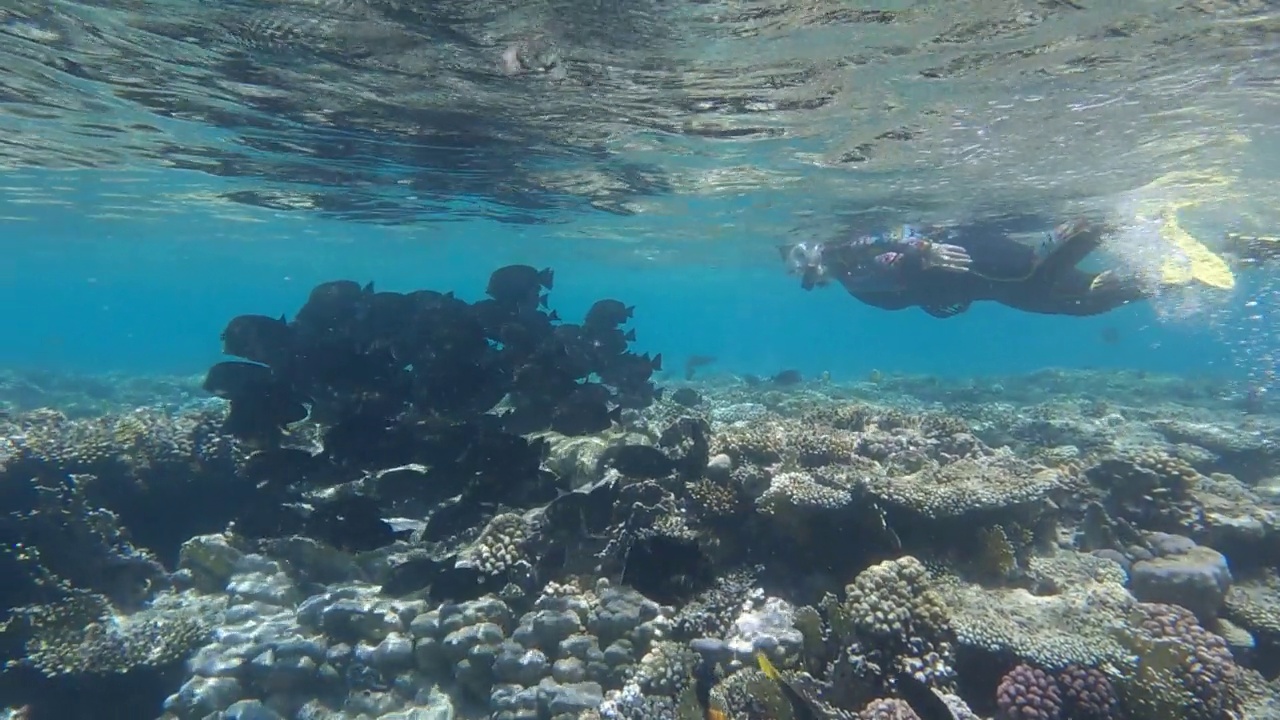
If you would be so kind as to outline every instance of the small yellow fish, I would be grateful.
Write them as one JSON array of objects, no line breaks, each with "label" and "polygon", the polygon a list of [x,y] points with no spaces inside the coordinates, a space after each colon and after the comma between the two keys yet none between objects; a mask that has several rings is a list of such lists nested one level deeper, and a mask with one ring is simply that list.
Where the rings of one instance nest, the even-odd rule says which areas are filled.
[{"label": "small yellow fish", "polygon": [[781,674],[763,652],[757,652],[756,657],[759,668],[767,677],[778,682],[782,682]]},{"label": "small yellow fish", "polygon": [[757,664],[764,675],[778,684],[782,692],[792,707],[793,717],[797,720],[819,720],[826,715],[820,715],[818,710],[785,679],[763,652],[756,651]]}]

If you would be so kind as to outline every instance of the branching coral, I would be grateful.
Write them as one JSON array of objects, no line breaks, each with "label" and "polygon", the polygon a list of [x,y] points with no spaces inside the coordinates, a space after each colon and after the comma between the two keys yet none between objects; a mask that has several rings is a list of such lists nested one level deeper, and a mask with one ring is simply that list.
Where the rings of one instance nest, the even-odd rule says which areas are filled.
[{"label": "branching coral", "polygon": [[828,476],[805,472],[784,472],[774,475],[767,490],[757,499],[756,504],[764,514],[774,514],[789,508],[804,508],[833,510],[848,506],[853,501],[853,495],[848,485],[843,485],[841,480]]},{"label": "branching coral", "polygon": [[1280,594],[1274,585],[1265,585],[1245,584],[1232,587],[1225,598],[1224,613],[1226,617],[1250,632],[1259,642],[1274,646],[1280,643]]},{"label": "branching coral", "polygon": [[93,505],[88,497],[97,478],[86,475],[41,476],[24,481],[9,477],[1,502],[7,512],[0,516],[0,541],[5,547],[14,573],[8,576],[3,596],[8,606],[44,602],[57,597],[72,588],[102,593],[123,604],[136,603],[152,589],[152,584],[165,573],[147,552],[134,548],[127,539],[115,514]]},{"label": "branching coral", "polygon": [[1088,470],[1089,478],[1115,495],[1127,498],[1135,498],[1152,495],[1167,495],[1177,498],[1183,497],[1200,476],[1186,461],[1158,450],[1144,449],[1119,457],[1104,460]]},{"label": "branching coral", "polygon": [[20,417],[20,432],[13,434],[16,453],[14,463],[26,463],[36,471],[42,468],[70,472],[109,472],[124,470],[139,474],[166,466],[220,465],[228,471],[247,457],[245,449],[218,431],[221,421],[220,413],[208,410],[175,414],[152,409],[140,409],[131,412],[73,421],[59,413],[47,410],[33,412]]},{"label": "branching coral", "polygon": [[1005,675],[997,690],[997,699],[1001,720],[1061,720],[1063,701],[1059,687],[1052,675],[1037,667],[1021,664]]},{"label": "branching coral", "polygon": [[813,468],[849,462],[858,450],[859,438],[855,433],[826,425],[803,420],[785,419],[729,426],[715,435],[710,450],[711,454],[727,453],[737,464],[746,463],[764,466],[779,464],[790,467]]},{"label": "branching coral", "polygon": [[899,669],[912,673],[936,686],[946,687],[954,675],[949,612],[942,598],[932,589],[929,573],[921,562],[913,557],[907,556],[896,560],[879,563],[860,573],[853,583],[845,587],[846,597],[842,602],[829,595],[823,601],[822,608],[834,635],[845,647],[849,658],[876,677],[880,685]]},{"label": "branching coral", "polygon": [[18,664],[29,665],[47,676],[94,675],[124,674],[139,668],[158,668],[180,662],[204,640],[211,628],[195,609],[147,610],[124,616],[113,614],[105,598],[87,593],[76,593],[57,603],[23,609],[11,631],[27,634],[26,655]]},{"label": "branching coral", "polygon": [[490,520],[484,531],[468,550],[464,561],[486,575],[499,575],[508,571],[521,561],[526,561],[524,547],[530,535],[529,523],[517,513],[505,513],[496,516]]}]

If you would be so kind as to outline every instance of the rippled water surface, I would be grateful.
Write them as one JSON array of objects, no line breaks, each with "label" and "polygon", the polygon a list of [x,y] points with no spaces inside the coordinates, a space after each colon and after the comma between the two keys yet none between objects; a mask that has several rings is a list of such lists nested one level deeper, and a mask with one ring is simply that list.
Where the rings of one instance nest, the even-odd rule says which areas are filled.
[{"label": "rippled water surface", "polygon": [[[1174,172],[1179,193],[1218,204],[1224,216],[1264,221],[1274,175],[1280,3],[1197,0],[1179,3],[982,0],[933,2],[571,0],[497,3],[468,0],[102,0],[6,0],[0,11],[0,162],[7,167],[3,192],[21,208],[63,202],[58,188],[39,181],[29,168],[102,168],[120,171],[93,212],[139,218],[199,202],[232,216],[242,204],[395,224],[486,215],[514,223],[561,223],[593,208],[626,218],[596,229],[602,239],[694,240],[732,235],[749,225],[758,239],[828,223],[829,216],[909,214],[923,218],[1114,208],[1119,198],[1172,191],[1141,189]],[[188,169],[158,194],[152,184],[160,168]]]}]

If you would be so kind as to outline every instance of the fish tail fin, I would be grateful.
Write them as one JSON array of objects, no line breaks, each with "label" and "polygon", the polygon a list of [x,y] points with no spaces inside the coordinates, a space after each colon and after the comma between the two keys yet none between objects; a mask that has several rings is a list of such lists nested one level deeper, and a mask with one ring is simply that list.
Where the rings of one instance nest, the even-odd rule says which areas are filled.
[{"label": "fish tail fin", "polygon": [[608,412],[608,418],[615,423],[621,424],[622,420],[622,408],[620,404]]},{"label": "fish tail fin", "polygon": [[624,335],[624,339],[629,342],[635,341],[636,335],[634,329],[631,329]]},{"label": "fish tail fin", "polygon": [[629,319],[633,317],[635,306],[629,306],[625,308],[625,317]]},{"label": "fish tail fin", "polygon": [[661,371],[662,369],[662,355],[663,354],[659,353],[653,357],[652,362],[652,366],[654,370]]},{"label": "fish tail fin", "polygon": [[552,290],[554,283],[554,271],[550,268],[544,268],[538,275],[540,284],[548,290]]},{"label": "fish tail fin", "polygon": [[556,311],[552,310],[548,315],[548,319],[554,322],[558,322],[561,319]]}]

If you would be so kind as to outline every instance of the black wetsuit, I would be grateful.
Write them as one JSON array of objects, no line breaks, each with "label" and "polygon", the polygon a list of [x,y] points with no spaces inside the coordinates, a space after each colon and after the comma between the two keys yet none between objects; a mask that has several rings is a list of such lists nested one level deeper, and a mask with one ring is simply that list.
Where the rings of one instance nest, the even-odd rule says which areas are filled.
[{"label": "black wetsuit", "polygon": [[1101,314],[1146,297],[1146,291],[1134,280],[1113,278],[1098,283],[1100,274],[1081,270],[1076,266],[1102,243],[1101,229],[1087,227],[1067,239],[1047,257],[1039,263],[1032,247],[1003,235],[963,235],[946,241],[964,248],[973,262],[966,273],[923,268],[918,259],[903,258],[899,268],[903,288],[883,291],[865,291],[846,286],[850,293],[863,302],[882,309],[895,310],[918,306],[934,317],[951,317],[965,311],[975,301],[988,300],[1031,313],[1084,316]]}]

